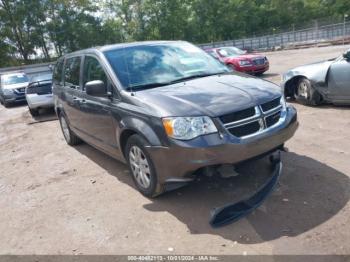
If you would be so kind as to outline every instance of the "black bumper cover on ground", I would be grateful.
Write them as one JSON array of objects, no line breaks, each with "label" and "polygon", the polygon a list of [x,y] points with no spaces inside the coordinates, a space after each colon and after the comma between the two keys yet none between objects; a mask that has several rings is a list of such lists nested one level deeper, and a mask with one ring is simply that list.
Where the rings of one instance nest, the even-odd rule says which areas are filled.
[{"label": "black bumper cover on ground", "polygon": [[212,210],[211,215],[210,224],[214,227],[218,227],[223,226],[236,221],[244,217],[254,210],[259,207],[270,194],[273,190],[278,181],[280,176],[282,172],[282,164],[280,156],[280,152],[279,151],[270,156],[271,167],[273,174],[271,178],[262,186],[259,189],[255,194],[244,200],[231,204],[226,205]]}]

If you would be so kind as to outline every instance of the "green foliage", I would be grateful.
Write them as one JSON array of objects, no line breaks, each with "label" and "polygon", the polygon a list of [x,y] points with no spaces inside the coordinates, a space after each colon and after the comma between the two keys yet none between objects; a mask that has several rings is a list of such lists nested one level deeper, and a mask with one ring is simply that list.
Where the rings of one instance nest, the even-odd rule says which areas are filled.
[{"label": "green foliage", "polygon": [[153,40],[159,39],[166,40],[182,39],[197,43],[234,39],[291,29],[292,25],[300,27],[306,24],[312,24],[315,19],[328,17],[340,20],[350,9],[350,0],[344,0],[178,0],[105,0],[101,1],[81,0],[0,0],[0,67],[14,63],[18,57],[26,63],[31,63],[33,59],[40,59],[46,61],[52,60],[52,56],[59,56],[67,52],[98,45],[130,41]]}]

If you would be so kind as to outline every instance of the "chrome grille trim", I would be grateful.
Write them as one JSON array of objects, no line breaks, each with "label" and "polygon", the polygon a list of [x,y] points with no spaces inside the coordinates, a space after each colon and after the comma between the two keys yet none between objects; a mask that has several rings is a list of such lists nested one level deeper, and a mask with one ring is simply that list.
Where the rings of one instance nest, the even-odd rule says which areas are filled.
[{"label": "chrome grille trim", "polygon": [[247,124],[253,122],[257,120],[261,117],[261,109],[260,111],[259,106],[256,106],[254,107],[255,111],[255,115],[251,117],[247,118],[232,122],[224,124],[224,126],[228,129],[242,125]]},{"label": "chrome grille trim", "polygon": [[282,109],[282,105],[280,103],[279,106],[278,106],[267,111],[263,111],[264,110],[260,107],[262,106],[259,106],[261,111],[263,112],[264,115],[271,114],[275,113],[281,110]]},{"label": "chrome grille trim", "polygon": [[[274,127],[279,125],[283,122],[284,122],[286,115],[286,110],[280,102],[277,106],[273,108],[266,111],[263,111],[262,106],[260,105],[254,107],[255,111],[255,115],[247,118],[232,122],[224,124],[223,125],[231,135],[233,135],[230,130],[239,127],[250,124],[256,122],[260,123],[260,128],[258,131],[242,136],[235,136],[241,139],[245,139],[256,135],[259,134],[267,132]],[[279,114],[279,117],[278,121],[270,126],[267,126],[268,124],[266,119],[275,114]]]}]

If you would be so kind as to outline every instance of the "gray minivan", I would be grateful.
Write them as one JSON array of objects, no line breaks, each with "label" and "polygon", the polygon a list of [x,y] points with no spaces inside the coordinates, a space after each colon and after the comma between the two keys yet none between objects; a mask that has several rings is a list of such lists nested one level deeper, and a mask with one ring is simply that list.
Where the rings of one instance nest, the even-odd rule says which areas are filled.
[{"label": "gray minivan", "polygon": [[74,52],[59,59],[54,69],[53,88],[55,107],[65,139],[69,145],[75,145],[83,140],[111,156],[128,164],[135,184],[139,191],[145,195],[153,197],[163,192],[186,184],[194,179],[194,173],[203,168],[216,168],[223,164],[235,164],[280,149],[287,140],[292,137],[298,126],[296,109],[286,103],[280,87],[267,81],[233,71],[194,45],[181,41],[156,41],[111,45]]}]

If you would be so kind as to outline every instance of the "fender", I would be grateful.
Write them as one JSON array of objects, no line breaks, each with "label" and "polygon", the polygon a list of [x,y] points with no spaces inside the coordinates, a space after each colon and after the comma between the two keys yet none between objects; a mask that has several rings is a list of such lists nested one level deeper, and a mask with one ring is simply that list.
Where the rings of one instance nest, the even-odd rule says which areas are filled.
[{"label": "fender", "polygon": [[297,77],[305,77],[311,81],[315,86],[326,86],[327,82],[327,78],[329,69],[334,60],[328,60],[330,61],[325,61],[307,65],[298,67],[288,71],[288,72],[283,75],[283,79],[282,86],[285,92],[291,82]]},{"label": "fender", "polygon": [[141,135],[153,146],[161,146],[162,144],[155,132],[146,121],[142,120],[142,119],[130,116],[130,117],[123,118],[120,123],[121,129],[120,127],[120,132],[118,135],[118,141],[120,146],[122,142],[121,140],[122,134],[126,131],[133,131]]}]

